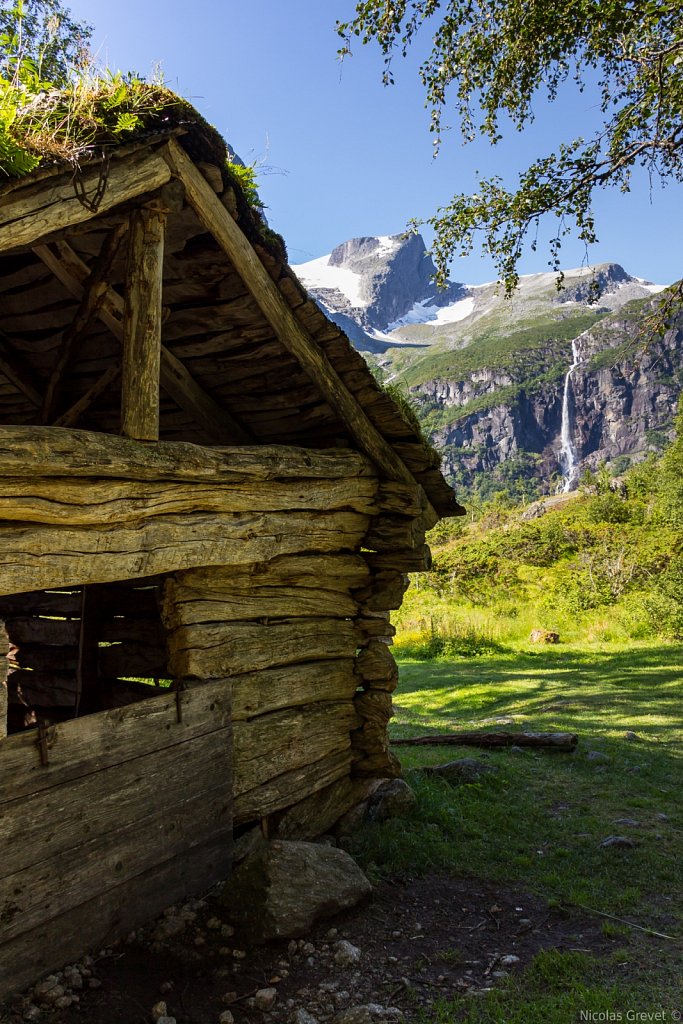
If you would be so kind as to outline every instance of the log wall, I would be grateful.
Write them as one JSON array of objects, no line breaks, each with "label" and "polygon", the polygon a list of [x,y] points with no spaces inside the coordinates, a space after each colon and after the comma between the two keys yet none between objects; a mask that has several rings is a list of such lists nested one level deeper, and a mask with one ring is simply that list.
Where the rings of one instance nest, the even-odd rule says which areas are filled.
[{"label": "log wall", "polygon": [[370,574],[364,559],[355,554],[285,555],[248,566],[204,568],[174,574],[165,583],[162,617],[168,631],[169,669],[179,681],[226,677],[232,684],[234,715],[235,822],[258,821],[349,774],[352,760],[351,732],[361,724],[353,707],[358,681],[354,669],[358,638],[355,623],[358,607],[350,592],[367,582]]}]

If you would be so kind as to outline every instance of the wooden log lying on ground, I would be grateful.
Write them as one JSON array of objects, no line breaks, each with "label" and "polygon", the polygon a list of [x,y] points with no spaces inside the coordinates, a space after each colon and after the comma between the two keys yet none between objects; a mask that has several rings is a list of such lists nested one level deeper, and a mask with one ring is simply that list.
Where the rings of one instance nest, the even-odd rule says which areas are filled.
[{"label": "wooden log lying on ground", "polygon": [[545,733],[485,732],[472,731],[446,734],[433,734],[426,736],[392,740],[392,745],[465,745],[481,747],[523,746],[551,748],[560,751],[571,752],[576,748],[578,741],[578,734],[561,732]]}]

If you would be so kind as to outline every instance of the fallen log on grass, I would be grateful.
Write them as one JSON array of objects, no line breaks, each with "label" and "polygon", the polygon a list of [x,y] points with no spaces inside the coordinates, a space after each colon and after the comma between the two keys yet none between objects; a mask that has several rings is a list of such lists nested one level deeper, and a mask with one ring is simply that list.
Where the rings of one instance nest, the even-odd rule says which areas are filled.
[{"label": "fallen log on grass", "polygon": [[488,748],[510,746],[548,747],[558,751],[571,752],[576,748],[578,741],[578,734],[562,732],[531,733],[470,731],[444,734],[431,734],[427,736],[391,740],[393,745],[464,745]]}]

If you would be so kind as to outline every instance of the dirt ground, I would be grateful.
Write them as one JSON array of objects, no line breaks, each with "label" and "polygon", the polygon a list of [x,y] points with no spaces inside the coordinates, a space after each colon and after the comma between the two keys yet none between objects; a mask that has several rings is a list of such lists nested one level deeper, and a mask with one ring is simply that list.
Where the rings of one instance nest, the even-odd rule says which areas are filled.
[{"label": "dirt ground", "polygon": [[[520,971],[541,948],[600,952],[611,945],[601,931],[599,919],[551,910],[541,900],[521,890],[508,889],[468,878],[439,875],[379,884],[371,900],[341,916],[321,923],[305,939],[278,942],[265,947],[246,949],[225,918],[213,892],[130,936],[127,941],[80,963],[80,973],[57,977],[56,982],[79,1000],[66,1009],[43,1003],[38,1012],[35,1000],[17,999],[0,1014],[1,1022],[48,1021],[57,1024],[150,1024],[166,1003],[166,1014],[180,1024],[219,1024],[221,1014],[230,1009],[237,1024],[286,1024],[300,1007],[324,1024],[349,1007],[370,1003],[399,1008],[410,1022],[420,1009],[428,1011],[435,1000],[460,992],[476,993],[500,982],[504,972]],[[342,939],[357,947],[357,961],[343,967],[334,958]]]}]

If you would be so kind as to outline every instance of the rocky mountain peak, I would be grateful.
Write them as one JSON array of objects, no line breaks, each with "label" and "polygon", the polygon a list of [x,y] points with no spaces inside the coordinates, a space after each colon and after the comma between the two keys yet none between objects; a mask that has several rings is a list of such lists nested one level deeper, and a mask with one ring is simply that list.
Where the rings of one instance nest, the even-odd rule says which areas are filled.
[{"label": "rocky mountain peak", "polygon": [[440,292],[433,282],[435,268],[420,234],[404,234],[383,236],[363,236],[349,240],[335,247],[329,255],[294,267],[306,287],[330,316],[348,330],[350,319],[365,332],[367,344],[358,346],[375,350],[384,346],[380,335],[394,329],[401,320],[412,315],[420,322],[431,318],[425,311],[441,308],[468,295],[468,288],[455,282]]}]

